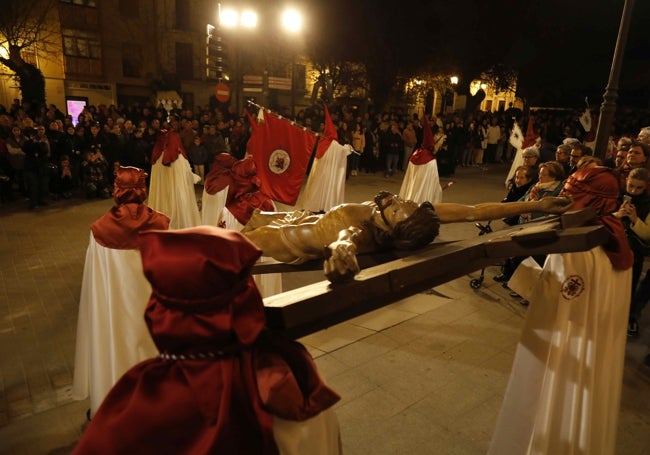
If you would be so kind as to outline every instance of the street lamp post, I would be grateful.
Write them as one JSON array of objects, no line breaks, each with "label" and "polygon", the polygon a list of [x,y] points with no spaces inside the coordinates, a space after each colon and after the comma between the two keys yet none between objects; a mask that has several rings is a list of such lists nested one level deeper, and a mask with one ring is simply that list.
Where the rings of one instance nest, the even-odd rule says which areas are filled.
[{"label": "street lamp post", "polygon": [[211,78],[211,58],[210,54],[211,40],[213,36],[212,32],[215,28],[215,26],[211,24],[207,24],[206,29],[206,77]]},{"label": "street lamp post", "polygon": [[[211,23],[207,25],[207,40],[206,61],[208,78],[211,70],[210,41],[215,33],[218,44],[222,46],[221,40],[220,29],[227,29],[233,30],[244,29],[253,29],[257,27],[257,12],[248,9],[240,11],[232,8],[223,8],[219,2],[218,7],[218,25],[214,27]],[[239,113],[241,111],[240,100],[240,96],[242,92],[242,77],[240,65],[240,48],[238,39],[233,39],[234,45],[235,62],[233,74],[230,79],[234,92],[236,108]],[[292,9],[288,9],[283,12],[281,19],[284,30],[291,35],[295,36],[302,30],[302,15],[299,11]],[[295,118],[296,76],[296,48],[292,47],[290,72],[291,107],[292,114]]]},{"label": "street lamp post", "polygon": [[[229,8],[222,9],[220,3],[218,6],[219,26],[224,28],[233,30],[238,29],[246,29],[251,30],[257,27],[257,14],[254,10],[247,9],[240,11]],[[235,58],[235,62],[233,74],[231,80],[233,86],[235,98],[235,109],[238,115],[241,113],[242,107],[240,103],[242,88],[242,81],[239,40],[236,37],[233,41],[235,44],[234,48]]]},{"label": "street lamp post", "polygon": [[[302,28],[302,15],[296,10],[288,9],[284,11],[282,18],[282,23],[284,28],[290,35],[294,35],[300,32]],[[291,114],[293,119],[295,119],[295,104],[296,88],[296,50],[292,43],[290,75],[291,79],[290,93],[291,97]]]},{"label": "street lamp post", "polygon": [[[454,100],[455,98],[455,88],[453,91],[448,87],[450,86],[446,86],[444,92],[442,99],[442,116],[446,115],[447,101],[447,97],[449,92],[452,91],[453,96],[454,94]],[[451,76],[449,82],[451,86],[451,87],[455,87],[458,83],[458,77],[456,76]],[[454,101],[452,101],[452,109],[454,105]]]},{"label": "street lamp post", "polygon": [[455,108],[456,94],[456,90],[455,87],[458,85],[459,79],[457,76],[452,76],[450,77],[450,81],[452,88],[452,112]]},{"label": "street lamp post", "polygon": [[594,155],[604,159],[616,109],[616,103],[618,96],[618,84],[621,71],[623,55],[626,45],[634,0],[625,0],[618,34],[607,87],[603,96],[603,100],[597,128]]},{"label": "street lamp post", "polygon": [[445,87],[444,90],[444,92],[442,94],[442,102],[441,113],[443,117],[446,115],[446,107],[448,94],[449,88]]}]

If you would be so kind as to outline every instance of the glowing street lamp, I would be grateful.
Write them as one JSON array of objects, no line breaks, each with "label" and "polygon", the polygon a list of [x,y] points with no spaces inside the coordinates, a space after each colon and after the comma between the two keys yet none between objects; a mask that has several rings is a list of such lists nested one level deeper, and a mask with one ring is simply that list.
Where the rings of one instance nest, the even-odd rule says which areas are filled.
[{"label": "glowing street lamp", "polygon": [[[244,29],[251,30],[257,27],[258,19],[257,13],[251,9],[238,10],[233,8],[228,7],[222,8],[221,3],[218,6],[218,21],[219,27],[231,30]],[[237,39],[233,39],[235,55],[235,64],[234,73],[232,79],[234,83],[235,106],[238,113],[240,110],[240,94],[241,90],[240,57],[239,47]],[[208,23],[208,35],[210,38],[211,27],[215,29]],[[219,35],[217,38],[220,43],[221,39]]]},{"label": "glowing street lamp", "polygon": [[250,10],[244,10],[241,15],[240,23],[242,27],[251,29],[256,28],[258,19],[256,11]]},{"label": "glowing street lamp", "polygon": [[292,9],[288,9],[283,12],[282,17],[282,23],[285,30],[290,33],[297,33],[301,31],[302,27],[302,16],[300,12],[296,10]]},{"label": "glowing street lamp", "polygon": [[240,27],[245,28],[254,28],[257,26],[258,18],[257,13],[252,10],[243,10],[241,13],[231,8],[226,8],[224,9],[219,9],[219,24],[226,28],[236,28]]},{"label": "glowing street lamp", "polygon": [[[211,59],[210,50],[210,41],[213,37],[214,32],[218,48],[223,52],[223,44],[219,33],[219,29],[239,30],[240,29],[252,29],[257,27],[258,19],[257,13],[253,10],[249,9],[245,9],[239,10],[232,7],[223,7],[218,3],[218,24],[216,27],[210,24],[207,25],[207,45],[208,47],[206,59],[208,67],[208,74],[210,74],[210,63]],[[300,11],[293,9],[286,9],[281,14],[281,24],[283,29],[290,35],[294,36],[301,32],[303,25],[303,17]],[[236,107],[239,112],[240,107],[239,103],[241,88],[240,59],[238,43],[234,38],[235,50],[235,66],[231,80],[234,84],[234,89],[236,100]],[[296,51],[292,48],[291,65],[291,97],[292,115],[295,115],[295,69]]]},{"label": "glowing street lamp", "polygon": [[222,10],[219,4],[219,25],[228,28],[234,28],[238,26],[239,20],[239,15],[237,11],[232,9],[228,8]]}]

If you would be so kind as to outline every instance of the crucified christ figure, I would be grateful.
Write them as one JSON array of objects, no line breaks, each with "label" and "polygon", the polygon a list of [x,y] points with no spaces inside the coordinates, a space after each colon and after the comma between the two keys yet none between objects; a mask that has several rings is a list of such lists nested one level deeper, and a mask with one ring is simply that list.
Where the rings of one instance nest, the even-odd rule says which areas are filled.
[{"label": "crucified christ figure", "polygon": [[373,200],[360,203],[343,203],[322,214],[302,211],[286,212],[267,212],[255,211],[242,232],[262,250],[264,255],[286,263],[296,264],[315,259],[324,259],[324,272],[329,281],[336,282],[351,278],[360,271],[356,255],[395,248],[411,250],[421,248],[432,242],[438,234],[440,223],[467,222],[492,220],[530,212],[557,214],[563,213],[571,207],[573,200],[565,197],[549,197],[537,201],[468,205],[453,203],[433,203],[425,202],[419,205],[412,201],[405,201],[390,192],[380,192]]}]

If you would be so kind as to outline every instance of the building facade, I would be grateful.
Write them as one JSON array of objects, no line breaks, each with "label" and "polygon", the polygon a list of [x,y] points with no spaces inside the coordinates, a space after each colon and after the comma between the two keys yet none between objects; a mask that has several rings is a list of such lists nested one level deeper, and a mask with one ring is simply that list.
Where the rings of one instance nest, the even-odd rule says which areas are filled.
[{"label": "building facade", "polygon": [[[60,47],[53,52],[48,48],[47,55],[37,47],[23,52],[23,58],[32,58],[46,78],[46,103],[55,105],[65,112],[73,101],[95,105],[143,103],[156,99],[156,92],[175,90],[182,100],[184,109],[208,105],[218,83],[226,84],[231,95],[225,103],[240,111],[247,98],[276,109],[285,106],[299,107],[308,104],[310,90],[299,40],[285,37],[268,23],[252,33],[236,30],[223,30],[225,70],[218,74],[210,69],[214,56],[210,44],[209,25],[218,24],[218,2],[204,0],[60,0],[50,17],[55,36],[60,36]],[[0,65],[0,103],[7,106],[21,96],[11,71]],[[269,18],[271,9],[258,11],[262,21]]]}]

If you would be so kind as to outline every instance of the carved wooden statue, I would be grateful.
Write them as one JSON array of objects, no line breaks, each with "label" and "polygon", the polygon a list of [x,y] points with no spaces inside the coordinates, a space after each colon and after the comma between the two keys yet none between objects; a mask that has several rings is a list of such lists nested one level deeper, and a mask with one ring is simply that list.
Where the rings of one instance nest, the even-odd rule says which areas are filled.
[{"label": "carved wooden statue", "polygon": [[504,203],[482,203],[473,206],[453,203],[432,204],[427,201],[419,205],[411,201],[405,201],[388,192],[380,192],[372,202],[341,204],[322,214],[298,211],[294,212],[255,212],[242,232],[270,257],[285,263],[296,264],[315,259],[325,259],[324,266],[325,275],[331,282],[344,281],[359,273],[357,254],[393,249],[415,250],[431,243],[437,235],[440,223],[465,222],[491,220],[533,211],[557,214],[565,212],[572,204],[572,199],[562,197],[546,198],[539,201]]}]

